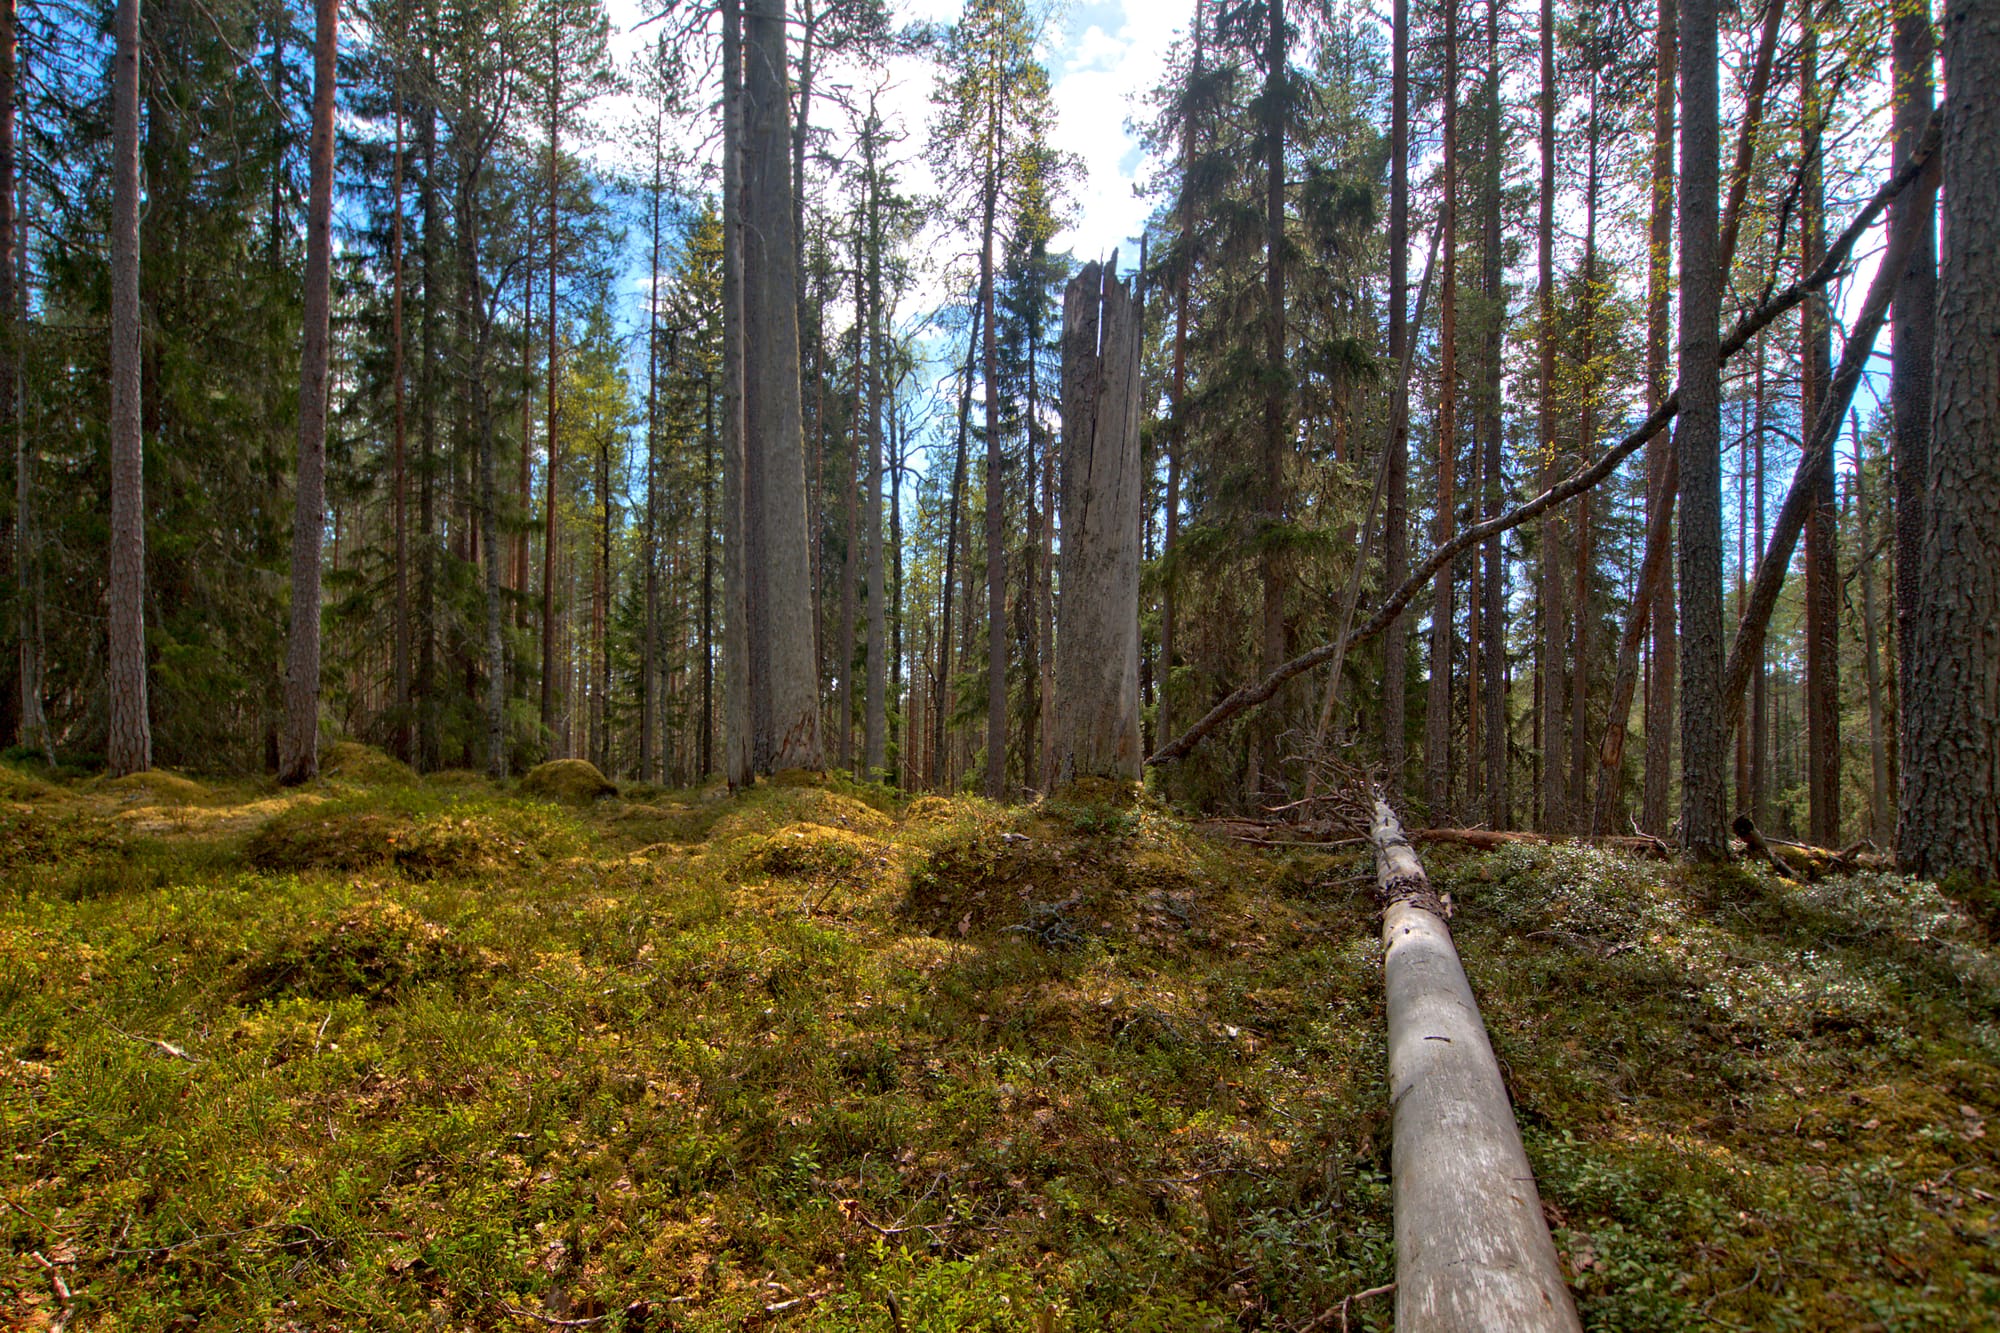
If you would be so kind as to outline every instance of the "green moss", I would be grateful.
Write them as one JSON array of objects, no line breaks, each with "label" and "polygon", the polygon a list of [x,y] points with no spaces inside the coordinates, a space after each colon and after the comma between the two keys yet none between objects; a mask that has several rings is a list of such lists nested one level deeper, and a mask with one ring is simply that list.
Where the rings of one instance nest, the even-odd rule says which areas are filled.
[{"label": "green moss", "polygon": [[[0,791],[12,852],[0,860],[0,1191],[0,1312],[31,1327],[57,1312],[43,1257],[61,1266],[80,1327],[542,1328],[527,1312],[630,1328],[1195,1330],[1302,1327],[1394,1274],[1379,942],[1363,856],[1255,852],[1207,841],[1157,806],[900,798],[830,777],[563,808],[475,778],[304,796],[219,788],[169,821],[100,784]],[[1579,848],[1511,847],[1486,855],[1425,848],[1502,1066],[1587,1329],[1981,1327],[1996,1323],[2000,1107],[2000,959],[1964,910],[1930,884],[1872,874],[1794,885],[1759,869],[1726,878]],[[1376,1297],[1349,1308],[1351,1329],[1388,1329],[1392,1302]]]},{"label": "green moss", "polygon": [[590,762],[578,759],[562,759],[544,763],[533,768],[521,778],[520,789],[523,794],[568,804],[587,804],[602,798],[616,795],[618,789]]},{"label": "green moss", "polygon": [[363,786],[407,785],[420,781],[416,772],[406,764],[374,747],[351,741],[342,741],[327,747],[321,757],[321,770],[327,776]]}]

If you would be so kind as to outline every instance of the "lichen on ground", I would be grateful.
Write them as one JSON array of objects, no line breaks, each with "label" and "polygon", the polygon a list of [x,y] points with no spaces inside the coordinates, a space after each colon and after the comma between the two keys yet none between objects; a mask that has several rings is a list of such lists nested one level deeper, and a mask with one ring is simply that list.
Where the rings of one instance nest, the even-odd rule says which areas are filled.
[{"label": "lichen on ground", "polygon": [[[1380,961],[1368,863],[1360,851],[1250,849],[1209,838],[1157,803],[1068,796],[1018,808],[797,775],[738,794],[642,788],[562,806],[464,774],[371,782],[345,765],[318,795],[214,782],[199,806],[133,805],[129,789],[0,765],[0,1236],[0,1323],[25,1327],[545,1328],[894,1330],[1298,1330],[1394,1275]],[[1792,884],[1761,868],[1698,872],[1584,848],[1511,846],[1485,855],[1425,848],[1503,1069],[1586,1328],[1962,1329],[2000,1324],[2000,959],[1987,932],[1934,886],[1876,873]],[[1351,1328],[1388,1329],[1389,1301],[1352,1305]]]}]

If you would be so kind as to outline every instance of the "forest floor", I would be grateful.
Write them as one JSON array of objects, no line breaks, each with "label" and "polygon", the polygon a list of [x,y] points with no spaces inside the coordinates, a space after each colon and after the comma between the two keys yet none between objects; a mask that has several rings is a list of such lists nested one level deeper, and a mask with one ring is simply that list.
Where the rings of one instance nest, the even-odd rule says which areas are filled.
[{"label": "forest floor", "polygon": [[[537,800],[463,772],[423,779],[358,746],[335,749],[329,778],[304,791],[152,775],[113,782],[0,766],[0,1322],[23,1328],[1081,1330],[1336,1329],[1348,1298],[1394,1277],[1380,952],[1367,851],[1266,850],[1213,841],[1167,810],[1048,802],[1017,808],[800,779],[743,794],[639,788],[577,806]],[[2000,956],[1990,935],[1931,886],[1871,873],[1796,885],[1761,868],[1702,872],[1577,847],[1514,846],[1482,855],[1425,847],[1493,1038],[1585,1326],[1602,1330],[2000,1328]],[[1390,1299],[1345,1306],[1351,1328],[1388,1328]]]}]

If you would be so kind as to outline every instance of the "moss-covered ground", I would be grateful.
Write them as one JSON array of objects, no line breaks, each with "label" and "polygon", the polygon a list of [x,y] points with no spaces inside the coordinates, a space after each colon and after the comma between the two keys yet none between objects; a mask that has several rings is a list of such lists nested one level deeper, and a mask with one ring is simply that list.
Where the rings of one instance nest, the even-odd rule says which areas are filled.
[{"label": "moss-covered ground", "polygon": [[[1153,1330],[1337,1328],[1341,1299],[1393,1277],[1380,958],[1366,857],[1225,845],[1152,805],[1002,807],[793,778],[744,794],[636,789],[589,803],[540,801],[459,773],[440,783],[351,751],[323,784],[299,792],[171,778],[106,783],[0,770],[0,1323],[27,1328]],[[1575,848],[1514,847],[1481,856],[1427,851],[1488,1022],[1586,1324],[1596,1329],[1962,1329],[2000,1326],[2000,962],[1988,937],[1930,886],[1874,874],[1798,886],[1760,869],[1702,873]],[[1352,1305],[1352,1328],[1388,1328],[1388,1300]]]}]

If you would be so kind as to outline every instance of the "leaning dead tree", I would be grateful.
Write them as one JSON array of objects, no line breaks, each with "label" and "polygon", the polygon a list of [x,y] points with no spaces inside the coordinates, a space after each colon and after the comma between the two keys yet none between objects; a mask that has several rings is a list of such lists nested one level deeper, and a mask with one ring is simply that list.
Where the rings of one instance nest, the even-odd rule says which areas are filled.
[{"label": "leaning dead tree", "polygon": [[1062,455],[1060,600],[1056,649],[1056,732],[1052,759],[1056,784],[1087,776],[1138,780],[1143,756],[1140,725],[1138,604],[1141,531],[1140,378],[1140,311],[1131,284],[1115,277],[1116,253],[1108,266],[1090,263],[1066,286],[1062,343]]},{"label": "leaning dead tree", "polygon": [[[1466,528],[1441,544],[1389,594],[1367,621],[1344,635],[1338,643],[1324,644],[1294,658],[1222,699],[1181,735],[1161,745],[1147,762],[1158,765],[1184,759],[1202,740],[1231,719],[1270,700],[1285,683],[1384,631],[1442,567],[1463,551],[1514,528],[1594,487],[1675,418],[1680,407],[1677,387],[1636,428],[1592,462],[1517,507]],[[1831,282],[1844,268],[1857,241],[1892,202],[1927,170],[1940,142],[1942,117],[1935,114],[1913,152],[1858,212],[1811,272],[1777,293],[1767,294],[1754,310],[1742,316],[1720,344],[1718,362],[1724,365],[1762,330]]]},{"label": "leaning dead tree", "polygon": [[1392,1189],[1397,1270],[1395,1326],[1401,1333],[1468,1333],[1479,1330],[1561,1333],[1580,1329],[1494,1054],[1446,923],[1446,912],[1391,807],[1378,797],[1370,837],[1376,852],[1378,888],[1385,902],[1382,929],[1393,1130]]}]

